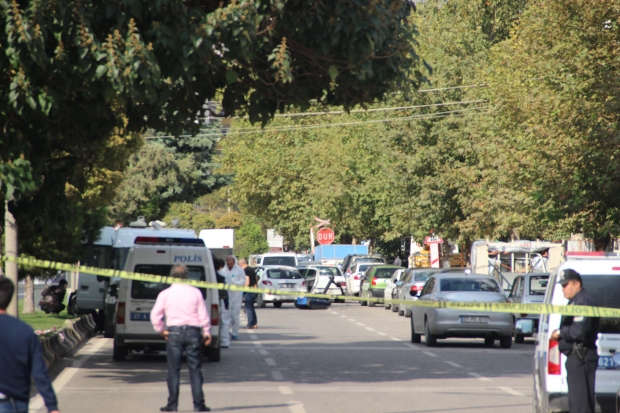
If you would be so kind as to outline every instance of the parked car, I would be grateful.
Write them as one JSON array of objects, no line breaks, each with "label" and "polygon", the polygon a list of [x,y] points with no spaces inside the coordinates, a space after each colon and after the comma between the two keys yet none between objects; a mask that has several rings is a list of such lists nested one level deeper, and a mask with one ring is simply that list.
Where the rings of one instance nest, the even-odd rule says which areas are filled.
[{"label": "parked car", "polygon": [[[534,412],[541,413],[568,411],[568,390],[565,365],[566,357],[558,349],[558,342],[550,340],[551,333],[560,328],[562,315],[550,314],[540,316],[534,361]],[[599,307],[620,308],[620,255],[604,255],[596,256],[577,253],[567,253],[567,260],[563,263],[550,275],[543,303],[553,305],[566,305],[568,300],[564,298],[561,286],[558,281],[558,272],[571,268],[581,274],[583,285]],[[620,319],[601,317],[599,325],[600,330],[597,343],[599,356],[595,382],[596,412],[616,412],[616,395],[620,386],[620,361],[617,356],[620,352]]]},{"label": "parked car", "polygon": [[[256,272],[258,279],[258,287],[262,289],[271,290],[282,290],[293,293],[302,293],[307,291],[306,282],[300,273],[296,268],[287,266],[264,266],[258,268]],[[256,303],[258,307],[265,308],[267,303],[272,303],[275,308],[281,308],[283,303],[294,303],[298,296],[294,294],[288,295],[276,295],[267,292],[259,294]]]},{"label": "parked car", "polygon": [[[429,276],[439,272],[439,269],[423,268],[419,268],[415,269],[407,269],[406,273],[401,277],[401,281],[398,285],[397,294],[397,299],[411,301],[417,300]],[[398,304],[393,311],[396,312],[401,316],[411,317],[411,308],[404,304]]]},{"label": "parked car", "polygon": [[[497,338],[502,348],[510,348],[512,344],[513,320],[512,314],[470,311],[464,308],[455,309],[424,307],[413,306],[411,310],[411,342],[416,343],[421,343],[421,335],[425,336],[426,346],[435,346],[438,339],[444,339],[452,337],[461,337],[484,338],[486,346],[493,346]],[[466,272],[459,273],[441,273],[430,275],[418,299],[430,301],[483,302],[505,303],[507,299],[496,280],[488,275],[473,274]]]},{"label": "parked car", "polygon": [[295,253],[286,253],[266,253],[262,255],[261,265],[266,266],[286,266],[295,267],[299,265],[298,258]]},{"label": "parked car", "polygon": [[[383,298],[384,294],[384,289],[394,273],[395,272],[403,268],[399,266],[389,265],[376,265],[368,269],[363,278],[361,278],[360,298],[366,297],[367,298]],[[371,307],[378,303],[375,301],[368,300],[359,302],[363,306],[367,305]]]},{"label": "parked car", "polygon": [[[515,278],[508,297],[509,302],[514,303],[530,304],[543,303],[545,292],[549,277],[549,274],[524,274]],[[514,343],[523,343],[525,337],[532,337],[535,331],[537,331],[540,316],[537,314],[514,314],[515,330],[514,337]],[[531,320],[525,332],[521,326],[526,325],[519,320]]]},{"label": "parked car", "polygon": [[358,296],[360,291],[361,279],[366,271],[370,268],[374,266],[383,265],[383,263],[377,262],[363,262],[355,265],[351,268],[350,274],[345,274],[347,290],[349,295]]},{"label": "parked car", "polygon": [[343,260],[341,268],[344,274],[348,276],[352,271],[352,269],[356,263],[367,262],[373,262],[383,264],[387,263],[385,259],[382,255],[377,254],[371,255],[349,254]]},{"label": "parked car", "polygon": [[305,280],[308,292],[313,293],[323,294],[326,287],[330,280],[330,277],[334,277],[334,281],[337,285],[332,284],[326,294],[335,295],[342,295],[342,292],[338,286],[342,287],[345,293],[347,292],[345,278],[339,268],[335,266],[313,265],[311,266],[299,268],[300,273]]},{"label": "parked car", "polygon": [[388,301],[393,299],[393,291],[397,289],[397,284],[400,280],[402,275],[406,271],[405,267],[394,272],[388,283],[385,288],[384,292],[384,296],[385,310],[390,309],[391,305]]}]

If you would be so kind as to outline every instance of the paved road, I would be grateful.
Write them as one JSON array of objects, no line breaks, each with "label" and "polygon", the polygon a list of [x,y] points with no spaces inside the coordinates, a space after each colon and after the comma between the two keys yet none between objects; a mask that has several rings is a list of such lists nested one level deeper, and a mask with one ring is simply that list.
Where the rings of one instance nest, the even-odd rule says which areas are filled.
[{"label": "paved road", "polygon": [[[329,310],[298,310],[288,304],[278,310],[272,307],[258,310],[259,330],[245,331],[223,355],[221,363],[205,363],[203,370],[206,382],[204,387],[207,403],[214,411],[258,413],[404,413],[408,412],[427,413],[455,412],[464,413],[518,413],[531,411],[533,341],[528,341],[509,350],[485,348],[482,340],[448,340],[431,349],[409,343],[409,320],[381,307],[370,308],[350,303],[333,305]],[[77,353],[73,361],[67,360],[55,380],[62,413],[155,412],[165,404],[167,395],[165,355],[131,355],[126,362],[112,362],[112,343],[110,339],[94,338]],[[188,374],[184,372],[182,378],[180,411],[192,411]],[[31,405],[35,410],[42,405],[36,398]]]}]

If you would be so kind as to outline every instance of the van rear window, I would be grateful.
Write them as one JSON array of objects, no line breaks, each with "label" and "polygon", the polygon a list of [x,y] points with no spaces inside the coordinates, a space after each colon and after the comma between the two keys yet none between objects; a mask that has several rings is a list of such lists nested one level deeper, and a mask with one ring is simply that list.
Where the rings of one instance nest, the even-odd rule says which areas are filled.
[{"label": "van rear window", "polygon": [[[133,280],[131,287],[131,297],[134,299],[155,300],[160,292],[169,286],[169,284],[158,283],[143,281],[137,281]],[[173,265],[163,265],[141,264],[134,267],[134,272],[146,274],[150,274],[164,276],[168,276]],[[206,281],[205,276],[204,267],[200,266],[188,266],[189,274],[189,279],[199,281]],[[201,291],[204,297],[206,297],[206,291],[202,288]]]},{"label": "van rear window", "polygon": [[[594,300],[599,307],[620,308],[620,296],[617,291],[620,291],[620,276],[600,275],[583,275],[582,278],[584,287]],[[620,319],[616,318],[600,318],[600,333],[620,334]]]},{"label": "van rear window", "polygon": [[263,258],[262,265],[274,265],[289,266],[294,267],[297,265],[295,257],[289,256],[268,256]]}]

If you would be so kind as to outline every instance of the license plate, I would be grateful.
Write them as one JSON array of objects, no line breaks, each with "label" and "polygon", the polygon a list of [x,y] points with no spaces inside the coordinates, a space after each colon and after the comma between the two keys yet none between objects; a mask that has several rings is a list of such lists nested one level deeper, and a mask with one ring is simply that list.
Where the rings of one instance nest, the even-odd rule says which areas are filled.
[{"label": "license plate", "polygon": [[150,321],[150,313],[142,313],[132,312],[130,315],[131,322],[132,321]]},{"label": "license plate", "polygon": [[489,321],[489,317],[483,316],[461,316],[461,323],[478,323],[487,324]]},{"label": "license plate", "polygon": [[612,357],[608,356],[599,356],[598,361],[598,368],[601,369],[618,369],[620,366],[617,365],[614,361]]},{"label": "license plate", "polygon": [[283,288],[295,288],[296,286],[296,284],[281,284],[279,285]]}]

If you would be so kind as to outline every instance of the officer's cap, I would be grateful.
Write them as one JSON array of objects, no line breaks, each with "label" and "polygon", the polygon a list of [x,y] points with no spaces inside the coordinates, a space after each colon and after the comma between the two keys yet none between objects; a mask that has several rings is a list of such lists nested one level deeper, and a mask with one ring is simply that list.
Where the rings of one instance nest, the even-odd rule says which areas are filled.
[{"label": "officer's cap", "polygon": [[559,272],[559,281],[562,286],[565,286],[570,280],[574,280],[578,281],[581,283],[583,282],[579,273],[572,269],[566,269]]}]

